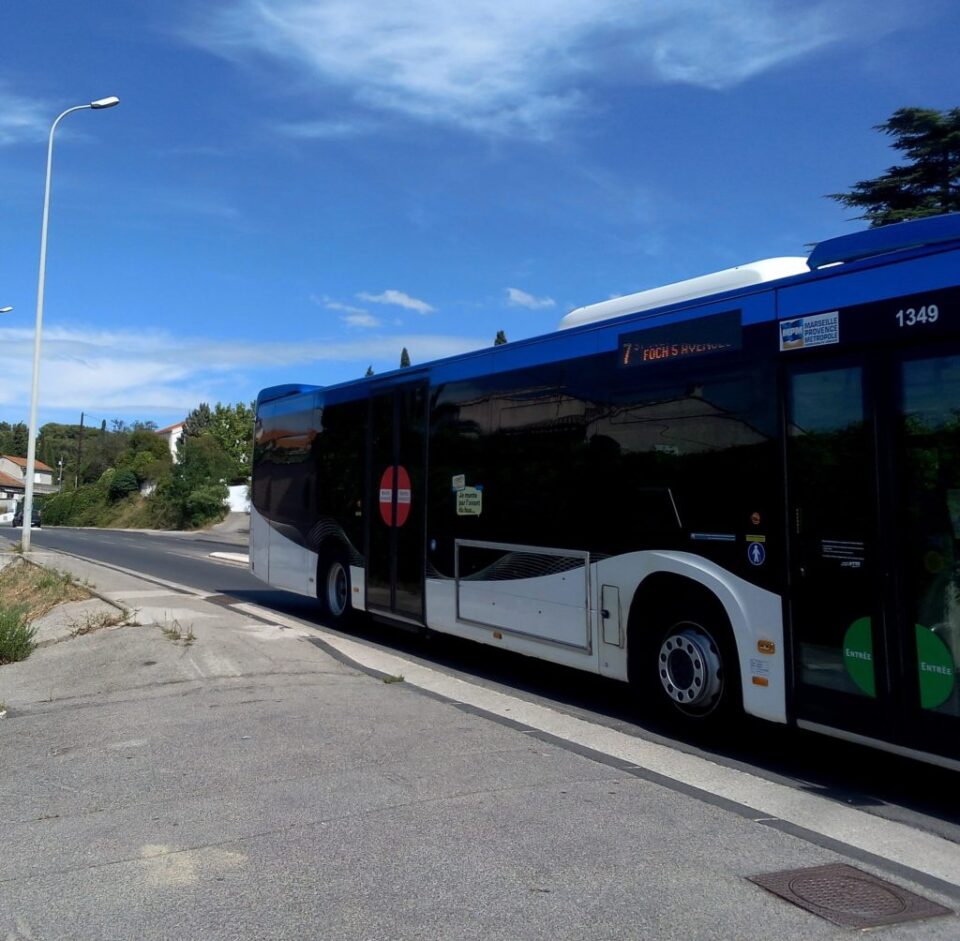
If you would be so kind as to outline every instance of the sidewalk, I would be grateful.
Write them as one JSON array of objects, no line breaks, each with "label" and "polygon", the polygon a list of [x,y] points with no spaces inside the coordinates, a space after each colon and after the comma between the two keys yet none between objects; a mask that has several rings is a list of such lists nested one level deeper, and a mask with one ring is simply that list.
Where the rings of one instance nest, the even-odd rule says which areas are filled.
[{"label": "sidewalk", "polygon": [[[689,939],[850,938],[850,932],[774,896],[749,880],[752,875],[839,862],[851,864],[955,909],[960,896],[923,872],[960,883],[960,854],[953,844],[805,793],[758,783],[749,775],[450,677],[367,644],[244,605],[52,553],[32,556],[94,585],[103,600],[132,612],[129,625],[77,636],[37,651],[26,662],[0,667],[0,696],[9,713],[0,723],[0,847],[0,932],[14,938],[487,939]],[[877,938],[955,939],[960,931],[953,915],[877,929]],[[881,856],[926,867],[891,874]]]}]

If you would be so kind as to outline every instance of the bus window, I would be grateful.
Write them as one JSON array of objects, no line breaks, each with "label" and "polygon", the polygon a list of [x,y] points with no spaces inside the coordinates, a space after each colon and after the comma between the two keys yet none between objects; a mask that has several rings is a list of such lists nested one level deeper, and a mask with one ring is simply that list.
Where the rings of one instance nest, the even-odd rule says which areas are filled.
[{"label": "bus window", "polygon": [[960,699],[955,680],[956,663],[960,660],[960,558],[957,551],[960,538],[960,356],[952,355],[903,363],[902,429],[905,499],[907,517],[905,549],[908,621],[913,623],[916,640],[920,705],[925,709],[960,716]]}]

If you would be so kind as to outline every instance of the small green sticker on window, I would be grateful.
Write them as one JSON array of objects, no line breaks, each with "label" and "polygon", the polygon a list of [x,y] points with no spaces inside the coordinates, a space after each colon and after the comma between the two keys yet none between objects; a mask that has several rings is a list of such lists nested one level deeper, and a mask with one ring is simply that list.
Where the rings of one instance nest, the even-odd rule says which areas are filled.
[{"label": "small green sticker on window", "polygon": [[925,709],[935,709],[942,705],[952,694],[955,682],[955,667],[950,650],[939,636],[930,629],[920,625],[915,625],[918,664],[919,684],[921,706]]},{"label": "small green sticker on window", "polygon": [[848,675],[862,692],[871,697],[876,697],[871,620],[869,617],[862,617],[853,622],[847,630],[843,642],[843,660]]}]

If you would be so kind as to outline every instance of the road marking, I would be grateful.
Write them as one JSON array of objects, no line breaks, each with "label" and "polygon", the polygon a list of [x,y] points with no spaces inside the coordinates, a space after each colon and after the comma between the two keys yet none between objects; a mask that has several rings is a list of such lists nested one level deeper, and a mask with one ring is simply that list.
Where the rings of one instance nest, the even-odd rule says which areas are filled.
[{"label": "road marking", "polygon": [[211,559],[224,563],[245,567],[249,567],[249,558],[248,554],[228,552],[212,552],[208,554]]}]

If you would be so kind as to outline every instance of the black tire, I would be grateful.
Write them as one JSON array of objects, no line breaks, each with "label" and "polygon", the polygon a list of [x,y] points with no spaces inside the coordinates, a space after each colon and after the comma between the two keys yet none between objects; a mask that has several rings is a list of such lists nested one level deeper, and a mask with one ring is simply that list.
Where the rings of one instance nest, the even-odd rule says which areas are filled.
[{"label": "black tire", "polygon": [[345,553],[341,551],[334,551],[322,556],[318,566],[317,593],[322,616],[331,625],[340,625],[348,622],[352,611],[350,572],[348,560]]},{"label": "black tire", "polygon": [[643,667],[637,673],[647,699],[661,718],[688,731],[709,732],[722,728],[743,712],[739,664],[728,620],[719,603],[691,603],[663,610],[652,625],[642,649]]}]

